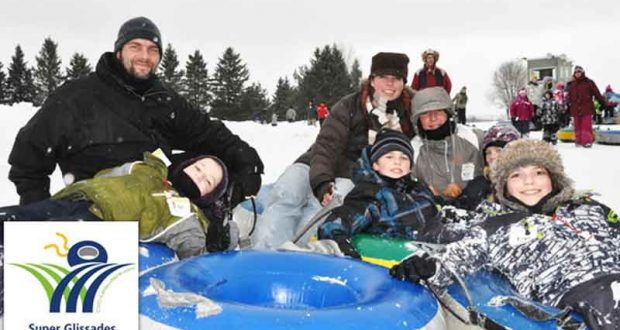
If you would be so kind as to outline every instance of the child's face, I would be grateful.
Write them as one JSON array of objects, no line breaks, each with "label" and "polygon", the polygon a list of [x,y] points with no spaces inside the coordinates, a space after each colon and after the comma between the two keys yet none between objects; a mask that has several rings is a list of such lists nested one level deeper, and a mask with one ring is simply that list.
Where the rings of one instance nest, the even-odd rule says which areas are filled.
[{"label": "child's face", "polygon": [[524,167],[520,167],[509,174],[507,184],[508,194],[514,197],[527,206],[534,206],[544,197],[552,191],[552,184],[550,176],[548,172],[544,167],[532,165],[529,165]]},{"label": "child's face", "polygon": [[425,112],[420,115],[419,120],[420,124],[425,131],[434,130],[442,126],[446,122],[448,118],[447,113],[443,110],[434,110]]},{"label": "child's face", "polygon": [[382,175],[390,178],[397,179],[402,177],[410,173],[411,169],[411,161],[402,151],[395,150],[385,154],[372,164],[372,168],[377,172]]},{"label": "child's face", "polygon": [[485,153],[485,158],[486,162],[490,167],[497,159],[502,149],[501,147],[497,146],[490,146],[486,148]]},{"label": "child's face", "polygon": [[213,191],[218,184],[223,180],[223,170],[219,163],[211,158],[203,158],[187,167],[183,171],[190,177],[200,190],[201,196],[203,196]]}]

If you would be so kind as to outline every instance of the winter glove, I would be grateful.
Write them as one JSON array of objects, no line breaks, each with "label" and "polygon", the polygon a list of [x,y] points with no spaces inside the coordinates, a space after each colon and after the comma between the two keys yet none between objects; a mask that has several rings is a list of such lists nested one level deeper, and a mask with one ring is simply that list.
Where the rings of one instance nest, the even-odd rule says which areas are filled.
[{"label": "winter glove", "polygon": [[514,127],[516,124],[517,118],[515,117],[511,117],[511,122]]},{"label": "winter glove", "polygon": [[459,184],[455,183],[452,183],[445,187],[443,191],[443,195],[448,198],[453,199],[457,198],[462,192],[462,189]]},{"label": "winter glove", "polygon": [[232,174],[231,179],[230,188],[229,188],[231,208],[234,208],[238,204],[250,196],[256,195],[261,187],[261,182],[262,182],[260,173],[244,173],[240,174]]},{"label": "winter glove", "polygon": [[361,255],[357,252],[353,246],[350,238],[345,236],[337,236],[332,239],[337,243],[340,250],[344,255],[354,258],[359,259],[361,259]]},{"label": "winter glove", "polygon": [[436,271],[436,265],[434,260],[430,259],[430,255],[427,253],[420,254],[422,255],[415,254],[402,261],[402,262],[394,266],[390,270],[390,275],[401,280],[408,280],[419,284],[421,280],[426,280],[434,275]]}]

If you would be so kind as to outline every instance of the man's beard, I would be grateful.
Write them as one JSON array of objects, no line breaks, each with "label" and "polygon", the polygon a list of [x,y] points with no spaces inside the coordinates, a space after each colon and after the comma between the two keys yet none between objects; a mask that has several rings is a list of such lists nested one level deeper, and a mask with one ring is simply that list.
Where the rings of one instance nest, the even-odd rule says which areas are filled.
[{"label": "man's beard", "polygon": [[[125,67],[125,62],[123,57],[121,53],[119,61],[122,67],[127,73],[131,78],[138,80],[148,80],[155,74],[157,67],[157,65],[152,65],[152,68],[145,74],[141,72],[138,72],[135,68],[135,61],[130,61],[129,64],[130,62],[129,68]],[[151,64],[150,61],[149,64]]]},{"label": "man's beard", "polygon": [[155,74],[156,68],[156,66],[153,66],[146,74],[141,72],[138,72],[135,68],[135,67],[132,61],[130,68],[128,72],[130,75],[136,79],[143,80],[148,80],[151,76]]}]

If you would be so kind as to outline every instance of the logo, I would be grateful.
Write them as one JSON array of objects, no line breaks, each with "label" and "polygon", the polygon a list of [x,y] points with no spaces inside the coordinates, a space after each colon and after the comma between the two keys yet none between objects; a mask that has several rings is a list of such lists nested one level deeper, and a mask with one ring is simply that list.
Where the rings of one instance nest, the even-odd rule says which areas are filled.
[{"label": "logo", "polygon": [[92,313],[95,299],[105,280],[118,271],[125,267],[132,265],[131,263],[108,263],[108,255],[106,249],[98,242],[91,240],[80,241],[68,248],[68,238],[63,234],[57,231],[56,235],[60,237],[63,241],[61,248],[56,244],[48,244],[43,247],[47,250],[53,250],[58,257],[65,259],[69,267],[57,264],[47,263],[12,263],[12,265],[23,269],[32,275],[40,284],[46,295],[49,302],[49,312],[58,313],[62,311],[62,305],[66,306],[64,312],[71,313],[78,312],[78,306],[82,305],[81,312]]},{"label": "logo", "polygon": [[139,328],[138,253],[139,223],[134,221],[10,221],[4,223],[4,329],[115,330]]}]

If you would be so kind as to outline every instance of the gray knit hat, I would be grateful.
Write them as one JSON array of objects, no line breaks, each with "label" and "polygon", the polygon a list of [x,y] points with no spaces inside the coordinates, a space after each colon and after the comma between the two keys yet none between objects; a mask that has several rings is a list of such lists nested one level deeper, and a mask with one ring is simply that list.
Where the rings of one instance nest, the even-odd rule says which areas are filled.
[{"label": "gray knit hat", "polygon": [[495,189],[498,202],[513,209],[527,211],[524,206],[508,199],[506,195],[506,186],[508,177],[512,171],[520,167],[532,165],[542,166],[549,172],[551,179],[553,191],[558,193],[552,197],[543,205],[542,210],[545,213],[553,211],[558,205],[572,198],[574,192],[573,181],[565,175],[560,155],[556,149],[546,142],[539,140],[520,139],[508,143],[503,149],[494,165],[491,168],[490,178]]},{"label": "gray knit hat", "polygon": [[412,98],[412,113],[411,117],[413,125],[417,125],[420,115],[426,112],[437,110],[445,110],[449,115],[453,116],[456,114],[452,108],[452,103],[449,95],[443,87],[430,87],[417,91]]},{"label": "gray knit hat", "polygon": [[163,54],[161,36],[159,29],[151,20],[145,17],[136,17],[127,21],[120,27],[117,38],[114,45],[114,52],[120,51],[124,44],[136,38],[141,38],[149,40],[153,42],[158,46],[160,54]]}]

